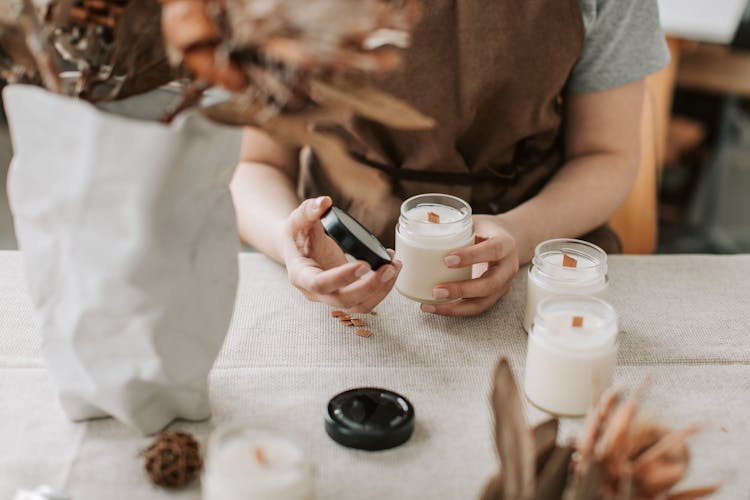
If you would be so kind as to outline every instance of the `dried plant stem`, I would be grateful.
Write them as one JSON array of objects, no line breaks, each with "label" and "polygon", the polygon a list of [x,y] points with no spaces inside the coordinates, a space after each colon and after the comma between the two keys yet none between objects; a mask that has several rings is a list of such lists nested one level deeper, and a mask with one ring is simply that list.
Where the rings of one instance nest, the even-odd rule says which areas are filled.
[{"label": "dried plant stem", "polygon": [[24,33],[27,46],[31,54],[34,58],[36,62],[37,68],[43,83],[48,90],[58,93],[62,93],[62,85],[59,76],[59,69],[56,64],[53,50],[47,40],[46,32],[47,28],[41,23],[34,6],[31,0],[19,0],[22,2],[18,18],[18,23]]},{"label": "dried plant stem", "polygon": [[174,104],[170,106],[161,120],[164,123],[169,123],[181,112],[191,107],[201,99],[203,92],[209,88],[209,84],[206,82],[197,81],[199,82],[193,82],[188,85],[183,94]]}]

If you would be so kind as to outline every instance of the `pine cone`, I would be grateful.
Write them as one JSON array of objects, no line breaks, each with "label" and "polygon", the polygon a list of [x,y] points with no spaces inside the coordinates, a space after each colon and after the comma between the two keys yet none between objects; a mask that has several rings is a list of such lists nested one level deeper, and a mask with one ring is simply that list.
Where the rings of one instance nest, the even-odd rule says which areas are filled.
[{"label": "pine cone", "polygon": [[200,453],[200,445],[190,434],[182,432],[164,432],[158,436],[152,444],[140,454],[144,457],[144,467],[154,484],[168,488],[179,488],[189,483],[200,473],[203,463]]}]

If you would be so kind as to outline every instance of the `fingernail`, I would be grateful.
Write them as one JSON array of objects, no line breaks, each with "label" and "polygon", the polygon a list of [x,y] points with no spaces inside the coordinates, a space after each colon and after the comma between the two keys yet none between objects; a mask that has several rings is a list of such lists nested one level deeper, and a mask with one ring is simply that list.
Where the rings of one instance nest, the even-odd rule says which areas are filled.
[{"label": "fingernail", "polygon": [[449,297],[449,290],[445,288],[441,287],[435,287],[432,292],[433,298],[438,299],[444,299]]},{"label": "fingernail", "polygon": [[381,276],[381,282],[387,282],[391,280],[395,275],[396,273],[395,269],[391,266],[386,269]]},{"label": "fingernail", "polygon": [[444,262],[446,266],[451,267],[452,267],[456,266],[460,264],[460,257],[455,255],[449,255],[444,258]]},{"label": "fingernail", "polygon": [[313,205],[314,209],[316,210],[320,208],[324,199],[324,197],[319,197],[315,199]]},{"label": "fingernail", "polygon": [[436,310],[435,306],[428,304],[423,304],[421,305],[421,309],[423,312],[430,313],[434,313]]},{"label": "fingernail", "polygon": [[366,265],[362,265],[356,270],[355,274],[357,278],[360,278],[369,272],[370,268]]}]

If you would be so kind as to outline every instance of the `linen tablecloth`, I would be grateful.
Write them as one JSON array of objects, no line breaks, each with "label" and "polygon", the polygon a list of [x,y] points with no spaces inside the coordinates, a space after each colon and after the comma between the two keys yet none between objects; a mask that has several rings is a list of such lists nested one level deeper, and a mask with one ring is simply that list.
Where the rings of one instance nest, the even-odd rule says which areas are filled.
[{"label": "linen tablecloth", "polygon": [[[178,422],[170,427],[194,433],[204,445],[214,426],[237,418],[275,427],[297,439],[315,461],[318,499],[475,499],[497,464],[492,443],[488,395],[491,371],[499,357],[508,357],[520,382],[522,378],[527,338],[521,327],[526,276],[522,269],[510,294],[479,318],[447,318],[421,313],[417,305],[393,292],[367,321],[374,335],[365,339],[331,319],[329,307],[308,302],[287,282],[285,270],[259,254],[241,254],[241,283],[230,333],[211,376],[212,420],[200,423]],[[648,413],[676,426],[699,422],[705,429],[692,440],[693,466],[686,486],[721,481],[725,485],[715,498],[750,500],[750,279],[750,256],[691,256],[611,256],[609,300],[620,313],[622,336],[615,383],[634,388],[649,376],[654,382],[645,403]],[[32,308],[26,295],[19,253],[0,251],[0,499],[11,498],[17,489],[46,484],[67,491],[74,500],[200,499],[199,484],[173,494],[150,485],[137,453],[151,441],[111,419],[72,424],[62,415],[54,391],[54,385],[42,363]],[[327,400],[338,392],[359,385],[383,386],[406,395],[416,407],[416,430],[410,441],[397,449],[375,453],[345,449],[326,437],[322,415]],[[570,438],[581,432],[581,420],[563,420],[563,434]],[[545,418],[539,410],[527,408],[532,422]]]}]

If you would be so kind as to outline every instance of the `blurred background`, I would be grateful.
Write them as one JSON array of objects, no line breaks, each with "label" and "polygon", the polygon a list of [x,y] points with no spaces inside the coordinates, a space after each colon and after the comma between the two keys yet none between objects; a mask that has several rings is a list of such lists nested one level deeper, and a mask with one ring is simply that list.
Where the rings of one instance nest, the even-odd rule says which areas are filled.
[{"label": "blurred background", "polygon": [[[610,222],[622,237],[626,253],[740,253],[750,252],[750,0],[659,0],[660,14],[672,55],[670,66],[648,78],[643,118],[641,168],[633,193]],[[14,249],[16,245],[5,189],[0,189],[0,249]],[[0,185],[4,186],[11,150],[5,120],[0,112]]]}]

